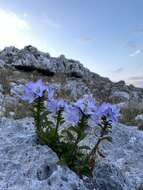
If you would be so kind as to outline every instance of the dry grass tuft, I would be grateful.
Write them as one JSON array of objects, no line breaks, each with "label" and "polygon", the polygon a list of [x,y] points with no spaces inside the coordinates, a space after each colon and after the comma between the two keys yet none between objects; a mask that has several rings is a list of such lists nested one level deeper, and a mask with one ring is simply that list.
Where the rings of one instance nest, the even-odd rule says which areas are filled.
[{"label": "dry grass tuft", "polygon": [[21,119],[25,117],[29,117],[33,115],[32,114],[30,107],[27,103],[24,102],[19,100],[20,101],[15,102],[17,103],[11,104],[6,104],[5,107],[5,116],[8,117],[13,117],[15,119]]},{"label": "dry grass tuft", "polygon": [[135,117],[140,114],[143,114],[143,108],[141,109],[140,110],[137,106],[133,106],[129,105],[126,107],[121,109],[122,118],[121,118],[120,122],[121,122],[128,125],[137,125],[139,124],[138,121],[135,120]]},{"label": "dry grass tuft", "polygon": [[10,92],[10,78],[12,74],[12,71],[8,69],[1,69],[0,72],[0,83],[2,86],[4,90],[3,94],[4,93],[5,94],[9,94]]}]

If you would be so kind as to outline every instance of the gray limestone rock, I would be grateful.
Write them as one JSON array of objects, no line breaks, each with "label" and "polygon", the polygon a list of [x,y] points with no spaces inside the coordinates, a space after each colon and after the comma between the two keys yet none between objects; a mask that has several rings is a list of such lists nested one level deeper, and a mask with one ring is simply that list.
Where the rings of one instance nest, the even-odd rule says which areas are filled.
[{"label": "gray limestone rock", "polygon": [[34,131],[33,120],[29,118],[26,118],[22,120],[16,121],[4,118],[1,118],[0,121],[0,177],[0,190],[40,190],[38,189],[47,190],[76,190],[74,189],[81,190],[87,190],[82,181],[77,175],[66,167],[62,167],[59,165],[57,165],[58,158],[56,154],[52,150],[46,146],[37,145],[36,140],[35,132]]}]

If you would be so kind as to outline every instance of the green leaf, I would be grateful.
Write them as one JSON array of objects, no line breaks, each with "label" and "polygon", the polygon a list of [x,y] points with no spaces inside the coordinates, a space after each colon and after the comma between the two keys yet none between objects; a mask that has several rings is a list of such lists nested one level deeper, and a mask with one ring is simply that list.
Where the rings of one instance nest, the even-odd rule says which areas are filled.
[{"label": "green leaf", "polygon": [[90,147],[85,145],[81,146],[79,146],[79,149],[83,149],[90,150]]},{"label": "green leaf", "polygon": [[81,132],[80,136],[79,141],[83,140],[86,136],[86,133],[82,132]]},{"label": "green leaf", "polygon": [[101,141],[106,140],[110,142],[112,142],[112,137],[110,136],[102,136],[104,137],[100,137],[100,139]]},{"label": "green leaf", "polygon": [[63,159],[62,159],[58,161],[57,164],[62,165],[63,166],[67,164],[65,160]]},{"label": "green leaf", "polygon": [[68,129],[78,134],[80,132],[80,128],[79,130],[78,126],[73,126]]},{"label": "green leaf", "polygon": [[69,141],[74,141],[75,139],[74,135],[72,134],[73,133],[68,130],[63,130],[62,133],[63,134],[67,135]]}]

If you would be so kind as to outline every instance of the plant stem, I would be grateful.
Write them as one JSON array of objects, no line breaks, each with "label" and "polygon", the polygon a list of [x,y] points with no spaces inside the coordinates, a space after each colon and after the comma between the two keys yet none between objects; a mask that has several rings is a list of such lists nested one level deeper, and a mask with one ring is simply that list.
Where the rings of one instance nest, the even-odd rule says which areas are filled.
[{"label": "plant stem", "polygon": [[60,124],[61,118],[61,110],[59,110],[57,114],[57,119],[55,131],[55,137],[57,141],[58,139],[58,129]]},{"label": "plant stem", "polygon": [[80,141],[82,132],[85,130],[86,126],[86,120],[85,115],[83,115],[80,122],[79,122],[78,126],[77,126],[79,130],[78,129],[77,137],[73,146],[72,152],[71,153],[72,159],[71,160],[71,164],[73,164],[75,155],[76,155],[77,150],[77,146]]},{"label": "plant stem", "polygon": [[35,119],[36,123],[35,121],[36,125],[36,128],[37,132],[41,131],[41,122],[40,118],[41,108],[41,101],[42,101],[40,97],[37,99],[37,100],[35,108],[36,108],[36,113],[35,117],[37,117]]},{"label": "plant stem", "polygon": [[108,126],[108,125],[105,118],[103,118],[103,127],[101,127],[100,137],[98,139],[94,147],[88,156],[89,161],[91,157],[92,158],[95,158],[96,156],[97,151],[99,148],[100,143],[102,140],[102,138],[105,134],[106,130]]},{"label": "plant stem", "polygon": [[47,144],[48,142],[47,137],[46,139],[45,133],[42,128],[42,125],[41,114],[43,110],[43,99],[42,97],[38,97],[36,101],[35,102],[34,108],[36,108],[36,112],[35,110],[33,111],[34,115],[34,117],[36,128],[36,132],[38,139],[41,144]]}]

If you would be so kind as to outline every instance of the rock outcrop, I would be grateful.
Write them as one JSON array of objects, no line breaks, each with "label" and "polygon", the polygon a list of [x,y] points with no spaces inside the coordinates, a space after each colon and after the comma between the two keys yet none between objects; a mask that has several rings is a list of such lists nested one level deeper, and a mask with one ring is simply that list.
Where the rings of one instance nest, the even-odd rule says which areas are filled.
[{"label": "rock outcrop", "polygon": [[83,67],[83,66],[80,62],[68,59],[65,58],[64,55],[61,55],[61,56],[57,58],[51,57],[48,53],[44,53],[39,51],[35,48],[31,46],[26,46],[24,49],[20,50],[14,47],[9,47],[4,49],[0,54],[0,59],[3,60],[2,62],[2,66],[3,66],[3,61],[6,63],[7,66],[13,66],[19,69],[24,70],[30,71],[37,70],[40,72],[43,72],[43,74],[49,75],[51,76],[57,73],[65,73],[71,76],[80,77],[87,76],[89,72],[89,70]]},{"label": "rock outcrop", "polygon": [[[112,135],[113,137],[113,144],[104,144],[104,153],[106,157],[97,162],[93,172],[93,179],[85,178],[82,180],[73,172],[66,167],[61,166],[57,164],[58,158],[56,154],[47,146],[42,146],[37,144],[34,126],[32,118],[27,118],[19,120],[13,120],[4,118],[0,118],[0,123],[0,190],[37,190],[41,189],[46,190],[91,190],[134,190],[139,189],[143,183],[143,151],[143,132],[138,130],[135,128],[127,127],[120,124],[114,127]],[[96,139],[92,131],[84,143],[92,146]]]},{"label": "rock outcrop", "polygon": [[[132,85],[127,86],[124,81],[120,81],[116,83],[114,83],[107,78],[99,76],[99,75],[91,72],[86,68],[79,62],[71,59],[67,59],[64,55],[62,55],[56,58],[55,57],[51,57],[49,53],[44,53],[29,45],[24,48],[20,50],[14,47],[8,47],[0,52],[0,68],[14,68],[28,72],[37,71],[42,74],[48,76],[54,76],[59,74],[63,74],[66,79],[69,80],[72,78],[72,84],[69,84],[78,90],[77,85],[74,81],[79,82],[81,87],[81,94],[83,94],[85,89],[95,95],[98,100],[104,100],[108,99],[114,103],[134,101],[135,103],[143,102],[143,89],[137,88]],[[76,97],[76,89],[74,94]],[[82,91],[83,88],[83,93]]]},{"label": "rock outcrop", "polygon": [[1,151],[0,158],[0,190],[40,190],[38,189],[47,190],[75,190],[73,189],[82,190],[87,190],[82,181],[77,175],[66,167],[62,167],[57,164],[58,158],[56,154],[47,146],[41,146],[36,143],[36,138],[33,123],[31,119],[29,118],[19,121],[9,120],[3,117],[0,121],[0,153]]}]

